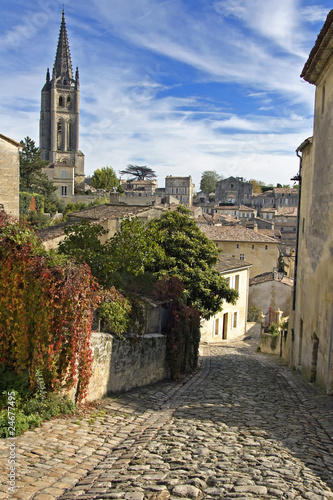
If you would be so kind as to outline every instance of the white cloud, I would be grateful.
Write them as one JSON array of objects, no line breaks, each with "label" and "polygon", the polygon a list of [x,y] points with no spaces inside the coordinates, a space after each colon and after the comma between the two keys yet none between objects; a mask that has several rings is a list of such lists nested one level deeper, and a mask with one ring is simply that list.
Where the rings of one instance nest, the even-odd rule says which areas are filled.
[{"label": "white cloud", "polygon": [[328,14],[328,12],[327,8],[321,7],[317,5],[311,5],[313,6],[308,6],[301,9],[300,12],[302,18],[307,22],[312,23],[316,23],[321,21],[323,22],[325,21]]},{"label": "white cloud", "polygon": [[[236,173],[247,178],[253,177],[268,182],[288,183],[290,177],[298,171],[298,161],[293,151],[311,133],[314,87],[300,81],[299,75],[308,54],[303,57],[302,23],[311,19],[305,8],[302,17],[295,14],[296,0],[283,0],[278,4],[270,0],[226,0],[205,5],[205,11],[199,12],[178,0],[159,2],[148,0],[114,0],[111,7],[108,0],[70,0],[66,5],[66,17],[73,64],[79,66],[81,79],[81,148],[86,156],[86,173],[91,174],[95,168],[109,164],[119,171],[129,163],[146,163],[157,171],[159,185],[164,185],[165,175],[192,175],[198,189],[203,170],[216,170],[226,176]],[[17,140],[29,135],[38,142],[40,91],[44,83],[46,67],[53,64],[61,15],[61,7],[56,20],[52,19],[47,25],[47,42],[39,43],[43,28],[39,28],[20,46],[3,45],[4,57],[0,61],[2,101],[0,105],[1,131]],[[242,110],[225,88],[224,83],[243,89],[246,110]],[[200,87],[210,83],[219,84],[220,98],[200,94]],[[8,29],[7,38],[21,30],[14,22]],[[24,16],[21,27],[30,23],[34,13]],[[196,83],[198,92],[191,87],[187,96],[184,89]],[[178,85],[179,92],[171,92]]]}]

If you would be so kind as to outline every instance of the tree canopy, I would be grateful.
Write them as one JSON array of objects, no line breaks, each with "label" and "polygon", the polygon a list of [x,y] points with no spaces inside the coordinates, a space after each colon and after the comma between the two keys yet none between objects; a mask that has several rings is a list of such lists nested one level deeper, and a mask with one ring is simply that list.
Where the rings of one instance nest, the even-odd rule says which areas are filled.
[{"label": "tree canopy", "polygon": [[124,170],[120,171],[120,174],[123,175],[128,176],[128,180],[129,182],[133,182],[135,180],[140,181],[154,179],[157,177],[156,172],[151,169],[151,168],[147,166],[143,166],[133,165],[129,164]]},{"label": "tree canopy", "polygon": [[217,182],[223,179],[223,176],[219,174],[215,171],[204,171],[201,177],[200,186],[200,190],[208,194],[212,192],[215,192]]},{"label": "tree canopy", "polygon": [[178,278],[182,283],[184,287],[183,297],[187,305],[194,307],[204,317],[208,317],[220,310],[224,298],[229,302],[235,302],[238,293],[229,288],[225,280],[214,267],[217,261],[219,252],[214,243],[206,237],[189,215],[189,211],[183,207],[178,207],[177,211],[169,211],[165,213],[158,219],[153,219],[145,225],[136,218],[124,220],[115,235],[102,245],[98,243],[99,235],[95,226],[89,229],[90,222],[86,222],[71,226],[68,230],[72,232],[59,247],[61,252],[77,256],[79,260],[87,262],[90,266],[94,275],[106,286],[115,286],[125,293],[131,293],[141,280],[141,284],[166,278]]},{"label": "tree canopy", "polygon": [[29,191],[33,190],[45,196],[50,196],[56,189],[53,184],[53,182],[49,180],[47,176],[42,170],[48,163],[41,158],[41,150],[35,146],[35,142],[30,137],[26,137],[24,140],[20,141],[22,148],[19,155],[20,175],[20,191]]},{"label": "tree canopy", "polygon": [[117,177],[116,173],[112,167],[107,166],[95,170],[92,176],[91,183],[92,186],[97,189],[111,189],[114,187],[118,188],[120,184],[119,180]]},{"label": "tree canopy", "polygon": [[166,212],[160,219],[152,219],[147,225],[146,230],[151,238],[155,240],[163,252],[148,268],[157,278],[166,277],[177,277],[184,284],[184,293],[187,303],[199,311],[202,316],[207,318],[221,309],[223,299],[233,303],[237,297],[237,293],[229,288],[225,280],[214,267],[217,262],[219,252],[214,243],[206,237],[189,215],[189,210],[181,206],[175,211]]}]

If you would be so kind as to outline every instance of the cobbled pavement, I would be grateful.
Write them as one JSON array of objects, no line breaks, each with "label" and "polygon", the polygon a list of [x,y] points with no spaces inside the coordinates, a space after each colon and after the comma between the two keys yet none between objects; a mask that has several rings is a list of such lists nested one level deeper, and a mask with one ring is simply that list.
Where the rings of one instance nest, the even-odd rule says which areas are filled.
[{"label": "cobbled pavement", "polygon": [[299,499],[318,500],[333,499],[333,398],[324,394],[308,382],[298,373],[287,368],[278,357],[257,353],[258,339],[252,338],[231,344],[204,346],[199,371],[178,384],[169,381],[131,391],[117,398],[104,398],[97,409],[84,418],[75,417],[49,421],[40,428],[27,432],[16,440],[17,492],[8,494],[8,448],[4,439],[0,444],[0,499],[15,498],[25,500],[124,499],[128,500],[201,499]]}]

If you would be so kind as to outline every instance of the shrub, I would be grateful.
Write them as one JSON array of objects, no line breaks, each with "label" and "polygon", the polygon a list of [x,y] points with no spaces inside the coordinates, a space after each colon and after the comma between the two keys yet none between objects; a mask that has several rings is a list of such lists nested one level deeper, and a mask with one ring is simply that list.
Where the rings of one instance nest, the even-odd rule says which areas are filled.
[{"label": "shrub", "polygon": [[250,306],[248,312],[248,319],[246,319],[250,322],[258,322],[260,319],[262,314],[262,310],[257,306]]},{"label": "shrub", "polygon": [[272,323],[267,329],[267,330],[266,334],[267,333],[271,335],[276,336],[279,334],[279,330],[277,325],[274,323]]},{"label": "shrub", "polygon": [[113,287],[109,290],[104,292],[103,297],[98,309],[97,315],[102,324],[103,331],[115,334],[121,337],[123,334],[127,332],[130,322],[131,305],[129,301]]},{"label": "shrub", "polygon": [[15,413],[15,418],[14,423],[10,422],[7,406],[7,391],[3,391],[2,396],[4,403],[0,412],[0,438],[11,437],[20,435],[26,430],[41,426],[42,422],[62,414],[72,414],[76,408],[74,404],[66,397],[53,393],[41,395],[39,391],[31,395],[24,398],[16,391],[10,391],[14,396],[15,405],[13,409]]},{"label": "shrub", "polygon": [[20,192],[19,195],[19,209],[20,215],[28,214],[29,211],[32,211],[36,213],[44,213],[44,196],[40,194],[36,193]]}]

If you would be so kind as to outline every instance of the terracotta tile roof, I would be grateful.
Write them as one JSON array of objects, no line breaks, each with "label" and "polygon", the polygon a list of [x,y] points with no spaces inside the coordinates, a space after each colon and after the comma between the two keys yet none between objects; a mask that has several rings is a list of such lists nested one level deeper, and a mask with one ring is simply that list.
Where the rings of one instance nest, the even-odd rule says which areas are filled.
[{"label": "terracotta tile roof", "polygon": [[264,207],[266,208],[262,208],[261,207],[260,212],[275,212],[276,214],[277,210],[277,209],[273,207]]},{"label": "terracotta tile roof", "polygon": [[293,194],[297,195],[298,193],[298,189],[288,188],[274,188],[275,195],[276,194]]},{"label": "terracotta tile roof", "polygon": [[202,214],[197,217],[196,220],[197,223],[208,224],[210,223],[211,225],[213,218],[214,217],[208,214]]},{"label": "terracotta tile roof", "polygon": [[214,214],[213,219],[213,220],[215,224],[220,222],[220,223],[228,225],[228,224],[232,224],[232,225],[236,224],[240,224],[241,221],[228,214]]},{"label": "terracotta tile roof", "polygon": [[97,206],[84,209],[80,211],[68,214],[68,219],[71,220],[83,219],[94,220],[99,221],[109,219],[119,219],[123,217],[128,216],[137,215],[138,213],[146,211],[152,208],[152,206],[123,206],[107,204]]},{"label": "terracotta tile roof", "polygon": [[298,212],[298,208],[296,207],[282,207],[277,210],[276,216],[297,216]]},{"label": "terracotta tile roof", "polygon": [[219,256],[219,260],[215,267],[220,273],[225,273],[229,271],[230,272],[234,270],[246,269],[252,266],[250,263],[234,258],[225,257],[223,254]]},{"label": "terracotta tile roof", "polygon": [[207,226],[203,225],[200,229],[205,233],[208,238],[214,241],[231,241],[248,242],[273,243],[278,243],[277,240],[241,226],[237,225],[238,226]]},{"label": "terracotta tile roof", "polygon": [[258,232],[262,234],[271,238],[279,238],[280,234],[280,232],[272,229],[258,229]]},{"label": "terracotta tile roof", "polygon": [[279,228],[283,227],[290,228],[295,228],[297,226],[297,222],[295,219],[294,221],[280,222],[276,221],[275,224],[275,228]]},{"label": "terracotta tile roof", "polygon": [[281,280],[276,277],[274,278],[273,272],[268,272],[261,274],[254,277],[249,280],[249,285],[251,286],[260,284],[272,281],[276,281],[281,283],[290,287],[292,287],[294,283],[293,279],[286,276],[284,276]]},{"label": "terracotta tile roof", "polygon": [[254,208],[249,207],[241,204],[240,206],[239,204],[239,210],[244,211],[256,212],[256,209]]},{"label": "terracotta tile roof", "polygon": [[232,210],[251,211],[256,211],[256,209],[246,206],[242,204],[236,205],[227,204],[225,205],[215,204],[214,207],[217,210]]},{"label": "terracotta tile roof", "polygon": [[123,217],[134,215],[138,215],[141,213],[154,209],[154,210],[158,209],[157,207],[147,206],[149,207],[141,206],[142,207],[134,206],[119,206],[106,204],[101,206],[92,207],[68,214],[68,219],[66,222],[57,224],[37,231],[38,236],[40,237],[42,241],[45,241],[57,238],[64,234],[64,228],[72,225],[82,219],[86,219],[96,223],[109,219],[119,219]]},{"label": "terracotta tile roof", "polygon": [[57,224],[46,228],[41,229],[37,231],[36,232],[42,241],[46,241],[57,238],[63,235],[64,233],[64,228],[73,225],[75,221],[65,221],[67,222]]}]

